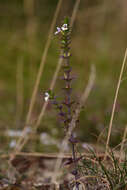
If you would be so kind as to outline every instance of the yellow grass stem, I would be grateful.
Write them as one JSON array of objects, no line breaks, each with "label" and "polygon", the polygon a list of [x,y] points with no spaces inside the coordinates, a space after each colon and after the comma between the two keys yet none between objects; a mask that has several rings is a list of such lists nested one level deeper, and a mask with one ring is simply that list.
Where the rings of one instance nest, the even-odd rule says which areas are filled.
[{"label": "yellow grass stem", "polygon": [[[56,159],[58,158],[59,154],[58,156],[58,153],[48,153],[32,152],[18,152],[15,154],[12,153],[8,154],[4,154],[0,155],[0,158],[4,159],[5,158],[13,157],[13,155],[18,156],[29,157],[27,158],[32,157],[41,157],[45,159]],[[89,157],[93,156],[92,155],[91,153],[85,153],[81,154],[76,154],[79,156],[86,157],[84,158],[90,159]],[[63,157],[59,157],[60,158],[64,159],[68,159],[72,157],[72,154],[70,153],[64,153]],[[102,154],[98,155],[101,156],[102,156]],[[94,163],[97,161],[93,161]]]},{"label": "yellow grass stem", "polygon": [[112,126],[113,121],[115,112],[116,104],[118,96],[120,86],[121,82],[124,69],[127,57],[127,49],[126,49],[123,61],[121,68],[121,69],[117,85],[116,90],[116,91],[113,104],[111,116],[109,126],[107,139],[106,144],[105,157],[105,159],[108,153],[109,145],[109,143],[111,134]]},{"label": "yellow grass stem", "polygon": [[126,142],[127,130],[127,126],[126,124],[125,129],[123,135],[122,142],[121,142],[120,155],[119,162],[121,162],[123,154],[124,144]]}]

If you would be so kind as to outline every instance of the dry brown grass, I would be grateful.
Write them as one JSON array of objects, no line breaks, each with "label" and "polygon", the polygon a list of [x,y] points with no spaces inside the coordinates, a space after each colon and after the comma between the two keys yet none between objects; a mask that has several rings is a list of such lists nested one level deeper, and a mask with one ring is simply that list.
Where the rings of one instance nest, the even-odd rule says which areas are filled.
[{"label": "dry brown grass", "polygon": [[106,144],[105,157],[106,157],[108,153],[109,145],[111,134],[112,126],[115,112],[116,104],[119,92],[120,85],[121,83],[124,70],[127,57],[127,49],[126,49],[123,61],[121,68],[121,69],[117,85],[114,99],[112,110],[110,121],[109,126],[107,139]]}]

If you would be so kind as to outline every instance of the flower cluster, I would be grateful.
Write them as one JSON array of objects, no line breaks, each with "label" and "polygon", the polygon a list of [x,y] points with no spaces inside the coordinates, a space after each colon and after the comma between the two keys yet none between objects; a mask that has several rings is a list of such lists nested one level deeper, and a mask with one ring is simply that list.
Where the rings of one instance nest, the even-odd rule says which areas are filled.
[{"label": "flower cluster", "polygon": [[68,24],[63,24],[62,27],[57,27],[57,31],[55,32],[55,36],[56,35],[61,32],[64,31],[68,30]]},{"label": "flower cluster", "polygon": [[50,96],[48,92],[45,92],[45,94],[44,99],[46,103],[48,101]]},{"label": "flower cluster", "polygon": [[54,95],[52,91],[50,90],[49,90],[45,92],[44,95],[44,101],[47,102],[50,98],[50,100],[54,99]]}]

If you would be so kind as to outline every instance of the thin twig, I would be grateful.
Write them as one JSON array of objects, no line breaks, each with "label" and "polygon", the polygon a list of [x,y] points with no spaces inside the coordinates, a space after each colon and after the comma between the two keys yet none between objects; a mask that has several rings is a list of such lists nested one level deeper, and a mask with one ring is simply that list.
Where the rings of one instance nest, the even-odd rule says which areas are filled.
[{"label": "thin twig", "polygon": [[[57,159],[59,158],[64,159],[68,159],[72,157],[72,153],[64,153],[62,157],[58,155],[60,154],[58,153],[47,153],[31,152],[18,152],[15,154],[12,153],[8,154],[4,154],[0,155],[0,158],[5,158],[17,156],[30,157],[41,157],[45,159]],[[83,158],[84,157],[89,160],[91,160],[91,162],[96,163],[97,163],[97,162],[89,158],[90,157],[93,155],[90,153],[84,153],[82,154],[76,154],[79,156]],[[104,156],[102,152],[101,154],[100,152],[99,157],[103,157]]]},{"label": "thin twig", "polygon": [[127,49],[126,49],[123,61],[121,68],[121,69],[119,77],[117,86],[115,95],[113,104],[111,116],[109,125],[108,134],[107,138],[106,145],[105,158],[107,156],[108,152],[110,137],[111,135],[112,125],[114,117],[114,116],[116,105],[117,100],[120,86],[121,82],[124,69],[127,57]]}]

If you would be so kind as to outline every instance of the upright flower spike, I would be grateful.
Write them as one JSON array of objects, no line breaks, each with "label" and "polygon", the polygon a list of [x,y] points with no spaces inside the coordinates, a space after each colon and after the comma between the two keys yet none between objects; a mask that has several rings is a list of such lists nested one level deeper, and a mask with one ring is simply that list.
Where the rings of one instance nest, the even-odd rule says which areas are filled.
[{"label": "upright flower spike", "polygon": [[[63,25],[59,28],[58,26],[56,33],[61,35],[61,45],[62,53],[61,57],[63,60],[62,68],[63,70],[63,76],[62,78],[65,82],[65,87],[63,88],[65,96],[63,101],[62,102],[63,107],[62,107],[65,111],[65,113],[61,112],[60,115],[61,115],[63,120],[64,126],[65,136],[69,129],[69,125],[72,119],[73,109],[73,104],[76,102],[72,100],[71,93],[72,91],[71,82],[73,79],[73,77],[71,75],[71,71],[72,69],[70,65],[70,58],[71,54],[70,51],[71,35],[71,31],[68,18],[65,18],[64,21]],[[68,140],[72,147],[72,160],[74,164],[75,168],[74,167],[75,172],[72,171],[73,174],[75,178],[75,180],[77,180],[78,176],[77,162],[76,153],[75,147],[77,142],[78,142],[74,135],[73,136],[73,132]],[[76,190],[79,190],[78,183],[76,182]]]},{"label": "upright flower spike", "polygon": [[[62,53],[60,56],[63,60],[62,68],[63,72],[62,80],[64,80],[65,84],[65,86],[61,89],[64,90],[64,100],[63,100],[60,102],[57,101],[56,98],[51,90],[45,92],[45,96],[44,98],[46,102],[49,100],[51,100],[52,104],[54,104],[55,108],[60,112],[58,114],[61,118],[62,123],[63,121],[65,136],[67,132],[68,132],[70,124],[74,111],[73,106],[75,103],[76,102],[72,100],[71,91],[72,93],[71,81],[75,78],[71,76],[71,73],[72,69],[70,65],[70,59],[71,55],[70,51],[71,35],[71,30],[68,17],[67,16],[64,20],[63,24],[61,27],[57,27],[57,29],[55,33],[54,33],[55,35],[59,34],[61,38],[60,43],[61,41],[61,45]],[[79,185],[77,181],[78,177],[78,167],[77,163],[78,159],[76,156],[76,152],[75,148],[76,144],[78,141],[73,134],[72,132],[71,135],[68,140],[71,145],[72,149],[72,161],[74,164],[74,169],[71,173],[74,175],[76,183],[75,184],[76,190],[79,190]]]},{"label": "upright flower spike", "polygon": [[54,34],[56,35],[65,31],[69,30],[68,23],[69,25],[69,20],[68,22],[67,17],[64,21],[64,23],[61,27],[57,27],[57,29],[55,33]]}]

